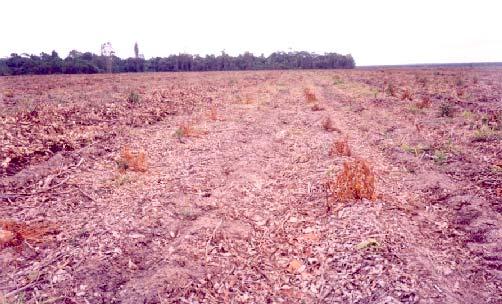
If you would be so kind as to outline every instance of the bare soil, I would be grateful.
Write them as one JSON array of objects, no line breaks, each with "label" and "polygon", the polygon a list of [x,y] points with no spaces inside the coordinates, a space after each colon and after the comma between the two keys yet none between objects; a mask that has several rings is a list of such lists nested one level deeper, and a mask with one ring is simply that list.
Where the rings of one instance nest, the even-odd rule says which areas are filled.
[{"label": "bare soil", "polygon": [[[6,77],[0,78],[0,162],[0,301],[7,303],[499,303],[502,296],[502,143],[502,69],[380,69],[336,71],[281,71]],[[366,159],[376,176],[376,200],[345,201],[329,195],[324,185],[341,171],[344,161]],[[146,172],[121,164],[123,148],[146,155]],[[346,141],[348,152],[332,153],[332,143]],[[139,101],[129,97],[138,93]]]}]

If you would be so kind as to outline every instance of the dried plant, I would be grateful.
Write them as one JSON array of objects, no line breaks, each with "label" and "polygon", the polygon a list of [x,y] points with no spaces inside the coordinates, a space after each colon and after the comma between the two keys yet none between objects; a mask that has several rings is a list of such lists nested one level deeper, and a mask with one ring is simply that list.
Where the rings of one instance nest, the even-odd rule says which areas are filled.
[{"label": "dried plant", "polygon": [[324,107],[321,106],[317,103],[315,103],[311,108],[312,111],[321,111],[325,110]]},{"label": "dried plant", "polygon": [[454,116],[454,112],[455,110],[453,106],[446,102],[442,104],[441,103],[439,110],[439,116],[442,117],[452,117]]},{"label": "dried plant", "polygon": [[14,93],[10,90],[8,90],[4,92],[4,96],[10,98],[14,97]]},{"label": "dried plant", "polygon": [[216,121],[218,119],[217,110],[215,105],[212,105],[209,110],[208,114],[208,118],[211,120]]},{"label": "dried plant", "polygon": [[342,172],[333,180],[328,181],[326,185],[331,197],[337,201],[357,200],[365,198],[373,201],[376,197],[375,192],[375,178],[371,168],[367,161],[361,159],[357,159],[352,162],[344,162]]},{"label": "dried plant", "polygon": [[250,95],[248,94],[247,93],[245,97],[241,99],[241,103],[246,104],[253,104],[255,103],[255,99]]},{"label": "dried plant", "polygon": [[17,247],[21,245],[24,241],[35,242],[41,242],[44,236],[50,233],[56,232],[57,230],[55,225],[47,223],[36,223],[32,224],[18,223],[14,221],[10,220],[0,220],[0,249],[7,247]]},{"label": "dried plant", "polygon": [[130,170],[132,171],[143,172],[147,171],[146,156],[143,151],[135,152],[131,151],[126,145],[121,152],[120,158],[117,162],[118,168],[121,173],[125,173],[125,171]]},{"label": "dried plant", "polygon": [[458,87],[464,86],[465,82],[462,76],[463,75],[458,75],[455,79],[455,85]]},{"label": "dried plant", "polygon": [[387,94],[393,97],[397,96],[396,95],[396,87],[391,83],[389,83],[386,88],[385,90]]},{"label": "dried plant", "polygon": [[140,97],[138,93],[134,92],[130,92],[127,98],[127,101],[131,103],[138,103],[140,101]]},{"label": "dried plant", "polygon": [[333,123],[330,117],[327,117],[323,119],[322,123],[322,127],[324,130],[329,132],[336,131],[340,132],[340,130],[334,126],[333,127]]},{"label": "dried plant", "polygon": [[416,103],[416,107],[419,109],[429,108],[431,105],[431,101],[429,97],[428,96],[424,96],[421,101],[420,101]]},{"label": "dried plant", "polygon": [[401,96],[401,100],[407,100],[411,101],[413,99],[411,91],[409,89],[405,89],[402,94]]},{"label": "dried plant", "polygon": [[423,87],[425,87],[427,84],[427,78],[425,77],[418,77],[417,75],[417,83],[421,85]]},{"label": "dried plant", "polygon": [[176,131],[174,135],[179,138],[186,137],[193,137],[197,135],[197,133],[195,129],[193,127],[191,123],[185,122],[186,123],[182,123]]},{"label": "dried plant", "polygon": [[349,146],[347,136],[343,138],[338,140],[333,143],[331,147],[329,152],[329,156],[336,156],[334,155],[343,156],[349,156],[351,155],[351,151]]},{"label": "dried plant", "polygon": [[317,100],[317,98],[315,93],[312,89],[308,88],[305,88],[304,91],[304,95],[308,103],[316,102]]}]

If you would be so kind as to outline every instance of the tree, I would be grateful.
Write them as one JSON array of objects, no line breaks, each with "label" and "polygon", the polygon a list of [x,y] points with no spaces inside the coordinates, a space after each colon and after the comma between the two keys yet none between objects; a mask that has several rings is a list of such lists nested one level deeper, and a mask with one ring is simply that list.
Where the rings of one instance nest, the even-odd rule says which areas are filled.
[{"label": "tree", "polygon": [[204,71],[278,69],[334,69],[339,68],[348,69],[356,67],[354,59],[350,54],[344,55],[336,53],[326,53],[322,55],[308,52],[274,52],[267,57],[263,54],[258,57],[249,52],[236,56],[231,56],[224,51],[219,56],[211,55],[202,56],[183,53],[162,58],[158,57],[145,60],[143,55],[139,53],[139,48],[136,42],[134,46],[135,56],[123,60],[115,55],[111,43],[107,42],[101,45],[101,56],[88,52],[80,52],[73,49],[63,61],[55,51],[50,54],[43,52],[39,55],[19,54],[14,53],[8,58],[0,59],[0,75],[50,74],[63,73],[73,74],[84,73],[123,72],[166,71],[174,72],[181,71]]},{"label": "tree", "polygon": [[134,51],[136,60],[137,59],[139,58],[139,50],[137,41],[134,45]]},{"label": "tree", "polygon": [[110,42],[106,42],[101,45],[101,56],[104,56],[106,59],[107,72],[110,73],[112,73],[113,63],[113,57],[115,53]]}]

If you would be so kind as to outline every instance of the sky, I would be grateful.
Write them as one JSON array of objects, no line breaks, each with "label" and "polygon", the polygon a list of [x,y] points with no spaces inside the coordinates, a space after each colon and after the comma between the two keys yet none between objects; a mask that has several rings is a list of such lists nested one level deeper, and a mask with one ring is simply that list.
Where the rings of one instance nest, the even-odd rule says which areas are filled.
[{"label": "sky", "polygon": [[258,0],[249,1],[231,0],[182,0],[160,1],[52,0],[11,0],[0,3],[0,57],[8,57],[12,52],[35,54],[56,50],[63,59],[72,49],[100,53],[100,44],[110,41],[118,57],[126,58],[134,56],[134,42],[138,43],[140,52],[147,58],[182,53],[201,54],[219,54],[223,49],[227,54],[235,55],[248,51],[258,55],[268,55],[275,51],[307,51],[319,53],[332,52],[352,54],[358,66],[424,63],[481,62],[502,61],[502,1],[426,0],[417,1],[401,0],[358,0],[332,1]]}]

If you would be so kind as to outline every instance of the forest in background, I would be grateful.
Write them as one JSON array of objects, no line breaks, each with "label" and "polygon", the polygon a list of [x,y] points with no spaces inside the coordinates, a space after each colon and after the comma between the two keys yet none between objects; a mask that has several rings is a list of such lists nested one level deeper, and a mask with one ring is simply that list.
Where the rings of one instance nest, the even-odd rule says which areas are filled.
[{"label": "forest in background", "polygon": [[267,57],[263,55],[257,56],[249,52],[235,56],[231,56],[223,51],[220,55],[207,55],[203,57],[198,55],[185,54],[171,55],[167,57],[156,57],[149,59],[145,59],[139,53],[135,44],[135,57],[123,59],[116,56],[113,51],[107,51],[102,48],[102,54],[98,55],[90,52],[81,52],[74,50],[63,60],[55,50],[51,54],[45,53],[38,55],[20,54],[12,53],[9,57],[0,59],[0,75],[19,75],[70,74],[81,74],[139,72],[167,72],[190,71],[220,71],[253,70],[307,69],[349,69],[355,67],[355,61],[351,55],[343,55],[336,53],[326,53],[322,55],[305,51],[297,52],[274,52]]}]

